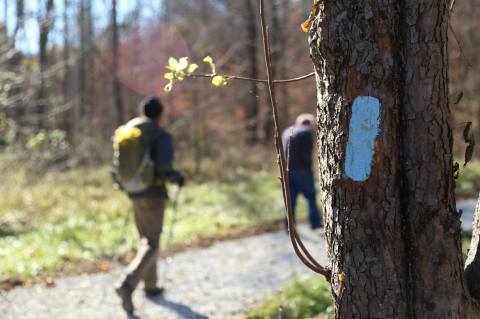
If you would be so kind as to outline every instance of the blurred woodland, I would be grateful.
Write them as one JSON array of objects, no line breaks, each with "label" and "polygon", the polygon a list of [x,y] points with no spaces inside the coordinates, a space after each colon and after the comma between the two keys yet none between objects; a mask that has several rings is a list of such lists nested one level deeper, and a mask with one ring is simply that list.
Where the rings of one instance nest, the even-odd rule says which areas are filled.
[{"label": "blurred woodland", "polygon": [[[213,88],[207,79],[191,79],[175,86],[174,91],[167,95],[163,92],[165,68],[168,58],[186,56],[200,64],[204,56],[209,55],[215,58],[220,73],[260,78],[266,78],[258,14],[258,1],[216,0],[37,0],[1,0],[0,65],[0,149],[16,152],[45,165],[75,165],[85,163],[107,163],[110,157],[110,136],[115,128],[136,114],[138,102],[146,95],[160,95],[166,106],[165,124],[175,136],[181,157],[190,159],[189,167],[191,173],[202,173],[204,162],[229,153],[232,145],[239,146],[256,145],[249,154],[270,150],[273,129],[267,93],[264,85],[250,82],[232,81],[223,89]],[[461,135],[463,121],[472,121],[477,135],[480,131],[479,55],[475,53],[480,46],[479,20],[480,2],[473,0],[455,1],[451,19],[450,43],[450,89],[456,134]],[[311,1],[273,0],[267,2],[273,52],[275,78],[291,78],[312,72],[306,35],[299,29],[310,10]],[[302,111],[314,112],[316,100],[314,78],[278,87],[282,126],[286,126]],[[244,158],[246,154],[242,151],[224,161],[231,163]],[[464,144],[457,144],[457,153],[461,156]],[[453,105],[462,92],[463,98],[457,105]]]}]

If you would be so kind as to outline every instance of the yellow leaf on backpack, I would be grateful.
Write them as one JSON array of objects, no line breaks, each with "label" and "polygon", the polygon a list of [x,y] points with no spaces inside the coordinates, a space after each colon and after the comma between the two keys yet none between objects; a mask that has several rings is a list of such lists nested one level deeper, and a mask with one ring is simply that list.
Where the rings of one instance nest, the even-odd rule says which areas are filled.
[{"label": "yellow leaf on backpack", "polygon": [[121,143],[128,140],[133,140],[139,138],[142,134],[141,130],[139,128],[135,127],[120,126],[115,132],[115,142],[120,144]]}]

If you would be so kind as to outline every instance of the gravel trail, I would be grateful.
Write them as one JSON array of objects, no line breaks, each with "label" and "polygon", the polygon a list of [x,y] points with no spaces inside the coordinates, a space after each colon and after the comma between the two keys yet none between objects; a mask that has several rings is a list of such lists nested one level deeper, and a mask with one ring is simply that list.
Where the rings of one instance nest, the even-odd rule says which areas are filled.
[{"label": "gravel trail", "polygon": [[[240,318],[245,310],[262,300],[265,294],[278,289],[291,279],[292,273],[303,274],[311,273],[295,256],[287,235],[282,231],[238,240],[218,243],[206,249],[188,251],[174,256],[170,265],[165,285],[167,292],[164,297],[153,300],[145,299],[142,289],[138,289],[134,296],[137,318],[147,319],[172,318]],[[123,269],[117,268],[108,273],[88,274],[58,280],[52,289],[41,285],[30,288],[17,288],[0,296],[0,318],[5,319],[71,319],[84,318],[93,319],[120,318],[124,317],[119,304],[119,300],[111,288]],[[309,231],[306,227],[301,227],[305,243],[322,263],[326,261],[326,248],[322,233]],[[163,262],[159,262],[159,274],[161,275]]]},{"label": "gravel trail", "polygon": [[[165,297],[154,300],[146,299],[139,288],[134,296],[137,318],[145,319],[206,318],[240,318],[246,309],[262,300],[265,294],[279,289],[291,279],[292,273],[303,274],[312,274],[295,256],[288,237],[283,231],[253,237],[218,243],[207,249],[189,251],[173,256],[165,283],[167,291]],[[113,292],[112,286],[121,273],[122,268],[116,268],[109,273],[87,274],[58,280],[52,289],[41,285],[30,288],[17,288],[7,293],[0,291],[0,319],[73,319],[82,318],[95,319],[124,318],[117,296]],[[300,229],[306,245],[321,262],[326,262],[326,250],[324,238],[320,233],[311,231],[303,225]],[[476,200],[458,202],[458,208],[463,210],[462,222],[464,230],[471,230]],[[160,261],[158,269],[161,276],[164,264]]]}]

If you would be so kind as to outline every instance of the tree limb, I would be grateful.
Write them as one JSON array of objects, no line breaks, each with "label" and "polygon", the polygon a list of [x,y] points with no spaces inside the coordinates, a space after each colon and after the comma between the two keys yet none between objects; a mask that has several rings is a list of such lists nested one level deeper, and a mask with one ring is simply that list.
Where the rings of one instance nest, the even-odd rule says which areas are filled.
[{"label": "tree limb", "polygon": [[[315,76],[314,72],[308,74],[290,79],[274,80],[273,83],[278,84],[284,84],[296,82],[304,80]],[[235,80],[255,82],[264,83],[268,83],[268,79],[259,79],[241,76],[229,75],[222,75],[229,80]],[[218,74],[187,74],[186,77],[199,78],[212,78]]]},{"label": "tree limb", "polygon": [[287,213],[288,227],[290,237],[295,253],[306,266],[312,270],[322,275],[330,282],[331,276],[331,271],[321,265],[313,258],[304,245],[299,236],[295,227],[289,186],[288,167],[286,163],[286,159],[283,153],[283,143],[280,134],[280,125],[278,107],[275,94],[275,82],[273,78],[273,71],[269,39],[264,10],[264,0],[260,0],[260,13],[264,47],[265,59],[265,63],[267,71],[267,81],[269,90],[275,130],[275,145],[277,153],[278,161],[281,177],[282,190]]}]

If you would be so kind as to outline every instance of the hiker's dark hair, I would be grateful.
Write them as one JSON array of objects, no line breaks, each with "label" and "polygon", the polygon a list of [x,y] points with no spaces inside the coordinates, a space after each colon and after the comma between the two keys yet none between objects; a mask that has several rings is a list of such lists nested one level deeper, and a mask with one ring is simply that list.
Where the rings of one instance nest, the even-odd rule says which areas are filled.
[{"label": "hiker's dark hair", "polygon": [[140,104],[140,112],[147,117],[154,120],[158,119],[163,113],[164,107],[159,98],[155,97],[146,97]]}]

